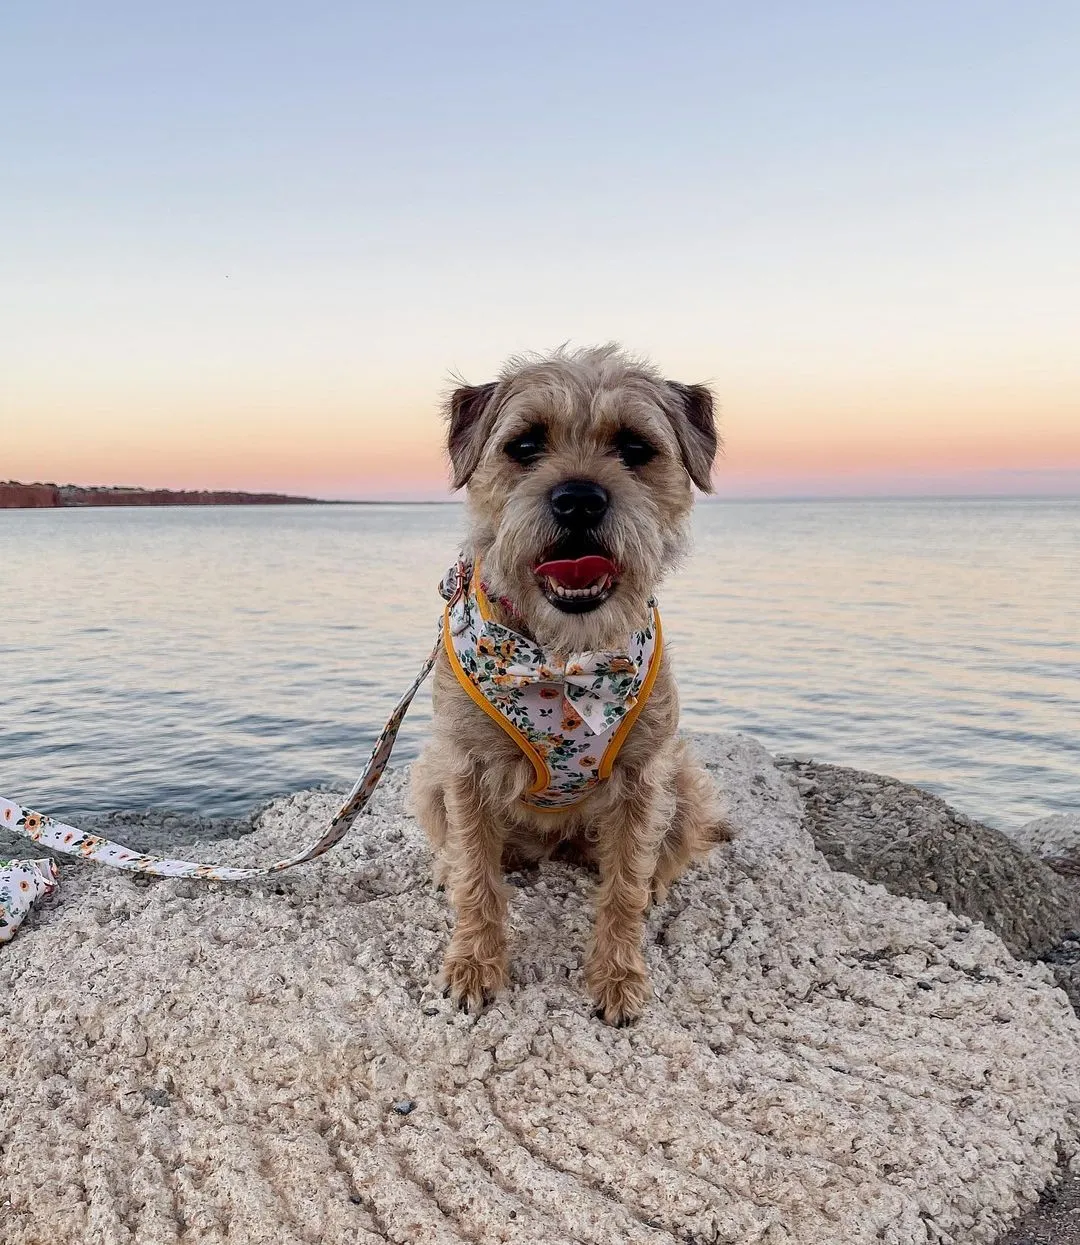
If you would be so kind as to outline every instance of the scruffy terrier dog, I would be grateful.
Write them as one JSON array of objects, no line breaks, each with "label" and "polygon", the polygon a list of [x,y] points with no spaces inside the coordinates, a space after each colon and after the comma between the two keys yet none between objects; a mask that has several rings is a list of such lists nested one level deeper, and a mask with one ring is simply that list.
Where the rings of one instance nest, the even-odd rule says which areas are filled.
[{"label": "scruffy terrier dog", "polygon": [[449,886],[457,920],[443,966],[443,986],[461,1006],[479,1008],[508,982],[505,871],[557,854],[598,866],[600,879],[585,976],[601,1017],[610,1024],[627,1024],[641,1013],[651,993],[642,948],[645,914],[692,860],[729,835],[717,808],[711,781],[677,737],[678,698],[652,597],[659,582],[687,548],[693,484],[708,492],[717,442],[711,393],[704,387],[666,381],[651,367],[611,346],[510,361],[496,382],[457,389],[450,398],[448,447],[455,487],[466,486],[469,529],[444,626],[444,647],[435,666],[433,735],[413,773],[413,803],[436,852],[436,877]]}]

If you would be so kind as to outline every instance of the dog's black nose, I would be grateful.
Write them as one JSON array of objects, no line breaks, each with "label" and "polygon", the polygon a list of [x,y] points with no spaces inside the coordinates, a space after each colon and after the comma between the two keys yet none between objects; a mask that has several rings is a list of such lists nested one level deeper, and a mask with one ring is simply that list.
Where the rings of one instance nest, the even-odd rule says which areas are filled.
[{"label": "dog's black nose", "polygon": [[556,485],[550,493],[550,506],[555,519],[561,526],[572,529],[592,527],[599,523],[608,509],[609,499],[607,491],[596,482],[584,480],[569,480]]}]

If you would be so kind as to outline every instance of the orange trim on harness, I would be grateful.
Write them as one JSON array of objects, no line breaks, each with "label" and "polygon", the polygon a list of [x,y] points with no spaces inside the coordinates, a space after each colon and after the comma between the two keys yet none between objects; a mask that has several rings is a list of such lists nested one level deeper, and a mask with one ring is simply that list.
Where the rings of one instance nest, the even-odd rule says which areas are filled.
[{"label": "orange trim on harness", "polygon": [[603,756],[597,773],[601,781],[609,778],[612,771],[614,761],[629,732],[649,697],[659,672],[663,651],[663,637],[659,612],[655,607],[652,612],[656,627],[656,641],[647,674],[636,702],[624,717]]},{"label": "orange trim on harness", "polygon": [[475,685],[461,665],[453,645],[450,628],[450,612],[448,606],[444,612],[444,624],[443,629],[444,647],[453,672],[464,689],[478,706],[482,709],[507,732],[533,765],[536,777],[533,786],[528,790],[528,795],[535,795],[545,790],[551,784],[551,775],[543,759],[524,735],[491,703]]}]

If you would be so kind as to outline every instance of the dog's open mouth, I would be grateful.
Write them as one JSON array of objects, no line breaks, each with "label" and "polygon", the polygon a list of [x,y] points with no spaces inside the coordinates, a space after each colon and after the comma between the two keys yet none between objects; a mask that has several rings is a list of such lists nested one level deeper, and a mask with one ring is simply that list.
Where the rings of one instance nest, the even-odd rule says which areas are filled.
[{"label": "dog's open mouth", "polygon": [[543,592],[552,605],[566,613],[584,613],[595,609],[610,597],[618,581],[618,569],[609,557],[601,554],[591,554],[575,558],[557,558],[543,562],[534,569]]}]

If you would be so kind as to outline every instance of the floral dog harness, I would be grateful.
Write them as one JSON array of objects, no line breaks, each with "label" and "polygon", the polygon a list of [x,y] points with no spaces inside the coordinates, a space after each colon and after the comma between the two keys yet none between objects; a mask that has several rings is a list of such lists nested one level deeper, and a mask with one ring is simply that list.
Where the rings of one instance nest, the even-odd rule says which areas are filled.
[{"label": "floral dog harness", "polygon": [[533,765],[536,780],[522,801],[536,811],[557,812],[578,804],[610,773],[616,756],[650,694],[660,667],[663,640],[656,602],[648,601],[649,618],[644,628],[630,634],[626,651],[549,654],[527,638],[495,621],[480,576],[461,563],[444,580],[444,596],[449,596],[443,628],[443,644],[453,673],[469,696],[510,735]]}]

